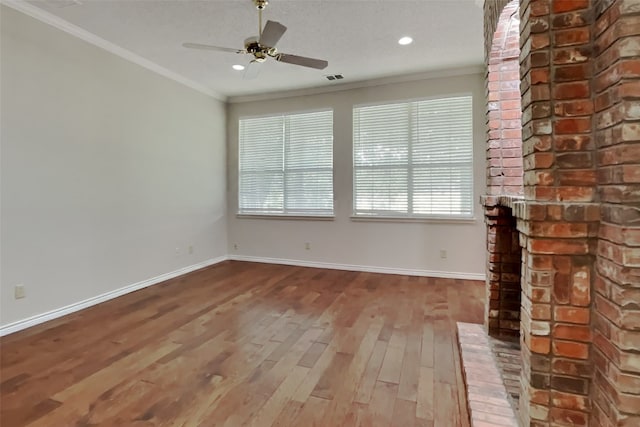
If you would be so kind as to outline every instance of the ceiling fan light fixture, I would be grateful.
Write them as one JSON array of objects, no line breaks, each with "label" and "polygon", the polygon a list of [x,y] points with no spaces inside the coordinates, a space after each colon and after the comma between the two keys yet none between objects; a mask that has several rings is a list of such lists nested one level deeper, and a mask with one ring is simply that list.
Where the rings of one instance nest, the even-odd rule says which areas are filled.
[{"label": "ceiling fan light fixture", "polygon": [[404,36],[398,40],[398,44],[403,45],[408,45],[412,43],[413,41],[413,39],[412,38],[408,36]]},{"label": "ceiling fan light fixture", "polygon": [[[277,21],[268,20],[264,26],[262,26],[262,10],[268,5],[268,0],[252,0],[258,9],[258,36],[245,39],[244,49],[237,49],[197,43],[182,43],[183,47],[191,49],[207,50],[240,54],[250,54],[254,57],[249,64],[243,77],[247,79],[257,77],[257,72],[260,68],[254,65],[264,62],[270,57],[279,62],[321,70],[328,66],[328,61],[309,57],[290,54],[280,53],[275,46],[288,28]],[[231,66],[235,70],[240,71],[246,68],[240,64]],[[67,1],[87,1],[85,0],[64,0]]]}]

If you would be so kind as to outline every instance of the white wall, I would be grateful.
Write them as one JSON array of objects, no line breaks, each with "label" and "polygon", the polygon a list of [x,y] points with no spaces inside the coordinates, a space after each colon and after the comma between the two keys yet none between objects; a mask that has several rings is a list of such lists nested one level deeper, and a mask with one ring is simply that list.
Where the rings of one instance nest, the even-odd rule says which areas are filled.
[{"label": "white wall", "polygon": [[[464,223],[355,221],[350,218],[352,211],[352,109],[355,104],[389,101],[463,93],[472,93],[474,110],[474,200],[478,200],[485,187],[485,131],[484,78],[480,73],[455,77],[437,78],[328,93],[258,101],[231,103],[228,108],[228,160],[229,252],[232,257],[243,259],[269,258],[287,262],[315,263],[320,266],[324,263],[369,268],[373,270],[459,277],[484,277],[485,253],[485,234],[483,213],[475,203],[475,221]],[[245,116],[309,110],[330,107],[334,110],[334,173],[335,221],[237,218],[238,157],[238,118]],[[440,258],[440,250],[447,250],[447,259]],[[311,244],[311,250],[304,250],[305,241]]]},{"label": "white wall", "polygon": [[[1,244],[0,325],[4,325],[227,254],[225,190],[225,106],[220,102],[149,71],[13,10],[3,6],[1,12]],[[12,298],[15,284],[25,284],[27,298],[18,300]],[[188,245],[193,245],[193,254],[188,253]]]}]

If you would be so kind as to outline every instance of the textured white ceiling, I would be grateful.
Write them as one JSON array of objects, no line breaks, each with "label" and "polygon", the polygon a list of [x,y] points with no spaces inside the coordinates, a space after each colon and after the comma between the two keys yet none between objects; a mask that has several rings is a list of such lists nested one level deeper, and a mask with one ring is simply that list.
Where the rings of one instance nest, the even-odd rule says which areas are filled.
[{"label": "textured white ceiling", "polygon": [[[335,85],[322,77],[327,74],[344,74],[343,83],[427,71],[483,64],[482,10],[474,0],[271,0],[263,18],[280,22],[289,28],[277,45],[278,51],[329,60],[329,66],[323,71],[270,61],[263,65],[259,78],[255,80],[243,80],[242,73],[231,69],[232,64],[248,64],[251,56],[185,49],[180,45],[184,42],[202,43],[241,49],[245,38],[258,34],[258,14],[251,0],[29,0],[31,4],[178,74],[227,96],[249,95],[282,90]],[[408,46],[399,46],[396,41],[405,34],[413,37],[414,43]]]}]

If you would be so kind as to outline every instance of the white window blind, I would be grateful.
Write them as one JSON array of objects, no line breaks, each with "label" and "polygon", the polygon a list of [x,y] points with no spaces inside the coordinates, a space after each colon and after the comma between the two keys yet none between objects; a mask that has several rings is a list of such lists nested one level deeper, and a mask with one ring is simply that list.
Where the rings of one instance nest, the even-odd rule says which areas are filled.
[{"label": "white window blind", "polygon": [[333,112],[329,110],[316,112],[243,119],[239,120],[239,214],[333,216]]},{"label": "white window blind", "polygon": [[470,95],[438,99],[432,99],[390,104],[354,107],[353,115],[354,139],[354,216],[406,217],[471,217],[473,213],[473,176],[472,99]]}]

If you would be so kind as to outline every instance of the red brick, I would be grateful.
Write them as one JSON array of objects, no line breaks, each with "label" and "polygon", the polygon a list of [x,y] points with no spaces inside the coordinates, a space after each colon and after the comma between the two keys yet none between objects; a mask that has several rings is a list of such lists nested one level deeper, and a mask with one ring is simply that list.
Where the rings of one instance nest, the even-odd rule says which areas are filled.
[{"label": "red brick", "polygon": [[557,134],[576,134],[589,132],[591,129],[591,117],[581,117],[579,118],[568,118],[556,119],[554,123],[554,132]]},{"label": "red brick", "polygon": [[567,375],[578,377],[591,377],[593,374],[593,364],[589,361],[570,359],[554,358],[551,364],[551,369],[554,374]]},{"label": "red brick", "polygon": [[552,9],[554,13],[561,13],[573,11],[587,8],[589,4],[589,0],[557,0],[552,2]]},{"label": "red brick", "polygon": [[612,224],[605,223],[601,223],[599,230],[599,237],[615,243],[624,244],[630,246],[640,246],[640,228],[623,227]]},{"label": "red brick", "polygon": [[544,69],[540,68],[536,69],[532,69],[530,74],[531,84],[548,83],[549,81],[549,70],[545,68]]},{"label": "red brick", "polygon": [[595,170],[562,170],[557,172],[558,178],[558,183],[563,186],[567,185],[576,186],[591,186],[595,185],[596,181],[596,174]]},{"label": "red brick", "polygon": [[534,17],[548,15],[550,11],[549,6],[550,2],[546,1],[532,1],[530,4],[530,16]]},{"label": "red brick", "polygon": [[576,151],[591,150],[594,145],[591,136],[587,135],[576,135],[568,136],[560,135],[554,138],[555,148],[556,151]]},{"label": "red brick", "polygon": [[581,27],[579,28],[571,28],[571,29],[555,31],[553,37],[554,42],[554,46],[560,47],[585,44],[589,42],[590,36],[590,32],[589,27]]},{"label": "red brick", "polygon": [[590,310],[587,308],[582,308],[566,306],[556,306],[554,309],[554,318],[556,321],[576,324],[582,324],[584,325],[589,324],[590,316]]},{"label": "red brick", "polygon": [[572,12],[554,16],[552,20],[552,27],[555,28],[578,27],[583,26],[589,23],[589,11],[581,10],[579,11],[574,11]]},{"label": "red brick", "polygon": [[546,304],[533,304],[531,308],[531,318],[537,320],[547,320],[551,319],[551,309],[550,305]]},{"label": "red brick", "polygon": [[[580,427],[581,426],[588,426],[588,417],[587,413],[575,411],[567,409],[556,408],[552,408],[550,412],[550,418],[553,424],[551,425],[559,425]],[[553,2],[555,3],[561,3],[563,2]]]},{"label": "red brick", "polygon": [[591,115],[594,110],[594,106],[592,100],[581,99],[579,100],[574,100],[554,103],[554,113],[559,116],[570,117],[578,116]]},{"label": "red brick", "polygon": [[553,52],[553,63],[557,65],[569,64],[573,64],[578,63],[587,62],[591,56],[592,51],[591,47],[571,47],[573,48],[555,49]]},{"label": "red brick", "polygon": [[585,81],[578,82],[574,82],[562,83],[556,84],[553,88],[553,94],[554,98],[559,99],[569,99],[588,98],[590,95],[590,91],[589,82]]},{"label": "red brick", "polygon": [[554,240],[532,239],[529,240],[530,246],[529,251],[533,253],[544,254],[583,254],[588,253],[589,249],[588,244],[582,240]]},{"label": "red brick", "polygon": [[588,411],[590,408],[590,403],[589,399],[585,396],[577,395],[578,394],[565,393],[557,391],[551,391],[551,400],[554,406],[561,408],[577,410],[582,411]]},{"label": "red brick", "polygon": [[561,220],[563,215],[563,206],[555,204],[551,205],[547,205],[547,217],[552,220],[557,221]]},{"label": "red brick", "polygon": [[530,349],[533,353],[546,354],[550,353],[550,339],[548,338],[536,336],[532,336],[530,339]]},{"label": "red brick", "polygon": [[531,41],[531,50],[537,50],[545,48],[549,46],[550,45],[550,41],[549,36],[547,33],[542,33],[538,34],[532,34],[530,39]]},{"label": "red brick", "polygon": [[589,346],[584,343],[575,342],[571,341],[563,341],[555,339],[552,342],[553,354],[557,356],[566,357],[577,359],[587,359],[589,356]]},{"label": "red brick", "polygon": [[531,236],[544,237],[587,237],[587,223],[567,223],[563,222],[559,223],[545,222],[532,222],[530,230]]},{"label": "red brick", "polygon": [[636,81],[630,81],[628,82],[621,82],[618,88],[618,93],[621,98],[628,98],[632,99],[640,97],[640,85],[638,85]]},{"label": "red brick", "polygon": [[575,186],[563,186],[555,189],[557,199],[561,201],[576,201],[589,202],[593,201],[595,196],[595,192],[594,188],[589,187]]},{"label": "red brick", "polygon": [[618,63],[619,70],[620,74],[623,78],[636,78],[640,77],[640,61],[635,59],[631,60],[624,60]]},{"label": "red brick", "polygon": [[569,274],[565,274],[557,273],[555,276],[555,280],[553,284],[553,288],[554,302],[561,304],[566,304],[570,303],[571,289],[570,278]]},{"label": "red brick", "polygon": [[590,267],[583,267],[579,268],[575,268],[572,274],[571,287],[571,292],[570,301],[572,305],[586,307],[590,305],[591,301],[591,274]]}]

